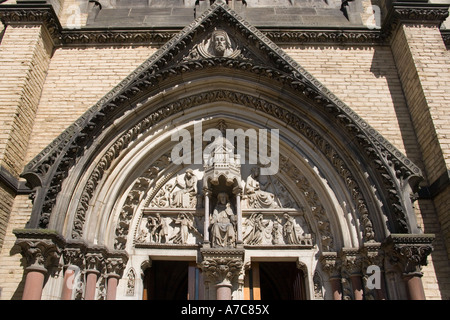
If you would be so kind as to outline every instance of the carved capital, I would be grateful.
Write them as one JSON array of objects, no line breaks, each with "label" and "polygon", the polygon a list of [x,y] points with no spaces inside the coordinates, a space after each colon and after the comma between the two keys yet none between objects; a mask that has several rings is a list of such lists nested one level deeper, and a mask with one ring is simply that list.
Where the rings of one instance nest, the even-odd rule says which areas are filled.
[{"label": "carved capital", "polygon": [[69,240],[65,249],[64,247],[63,254],[63,258],[64,266],[67,267],[70,265],[74,265],[79,267],[84,270],[85,264],[85,256],[87,249],[87,245],[83,242],[85,241],[73,241],[69,242]]},{"label": "carved capital", "polygon": [[127,262],[128,260],[128,256],[124,253],[115,253],[108,257],[105,262],[107,275],[116,277],[121,278]]},{"label": "carved capital", "polygon": [[229,249],[225,250],[215,249],[202,249],[203,260],[200,266],[201,266],[202,270],[206,277],[217,284],[231,285],[232,281],[242,272],[244,265],[243,261],[244,255],[244,251],[239,249],[235,250]]},{"label": "carved capital", "polygon": [[427,257],[433,250],[432,243],[435,237],[434,235],[430,234],[391,234],[386,241],[384,245],[387,257],[391,265],[399,267],[401,271],[404,275],[416,274],[420,274],[421,266],[427,265]]},{"label": "carved capital", "polygon": [[362,256],[362,259],[363,267],[366,268],[371,265],[377,265],[382,271],[384,264],[384,252],[381,247],[381,243],[373,242],[371,243],[364,243],[364,246],[362,247],[360,251]]},{"label": "carved capital", "polygon": [[88,272],[92,272],[101,273],[103,270],[105,265],[105,261],[104,256],[102,253],[98,252],[87,252],[86,255],[85,261],[86,265],[86,271]]},{"label": "carved capital", "polygon": [[338,260],[338,256],[336,252],[324,252],[320,258],[320,263],[321,261],[322,268],[325,272],[329,274],[330,277],[338,277],[340,274],[340,261]]},{"label": "carved capital", "polygon": [[350,276],[357,275],[361,275],[362,263],[362,258],[360,254],[358,249],[350,248],[343,248],[341,252],[340,259],[341,257],[341,266],[348,272]]},{"label": "carved capital", "polygon": [[50,268],[58,266],[61,255],[62,249],[61,249],[64,245],[64,239],[55,232],[47,230],[22,229],[24,230],[13,230],[13,232],[17,238],[13,252],[14,250],[20,252],[24,259],[24,264],[27,270],[34,270],[43,272],[47,272]]}]

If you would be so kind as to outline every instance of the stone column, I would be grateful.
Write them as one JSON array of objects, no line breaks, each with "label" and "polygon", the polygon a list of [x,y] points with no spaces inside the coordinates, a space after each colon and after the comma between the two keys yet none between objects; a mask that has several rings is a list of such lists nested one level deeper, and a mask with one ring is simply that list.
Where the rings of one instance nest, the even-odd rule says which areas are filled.
[{"label": "stone column", "polygon": [[25,300],[40,300],[42,297],[42,292],[45,281],[45,278],[50,270],[58,265],[61,252],[60,245],[64,241],[60,236],[55,233],[50,232],[44,233],[42,231],[29,229],[29,230],[23,229],[25,230],[13,230],[17,238],[13,251],[19,249],[24,259],[26,265],[25,270],[26,274],[25,283],[22,299]]},{"label": "stone column", "polygon": [[233,190],[234,195],[235,193],[236,200],[237,228],[237,244],[242,246],[243,242],[242,221],[242,215],[241,202],[242,188],[238,187]]},{"label": "stone column", "polygon": [[322,269],[329,274],[329,280],[332,288],[332,292],[333,300],[342,300],[342,288],[341,283],[340,266],[338,261],[337,252],[323,252],[320,260],[322,265]]},{"label": "stone column", "polygon": [[[235,283],[238,276],[242,270],[243,266],[244,250],[240,249],[216,248],[218,249],[201,249],[203,259],[201,266],[204,276],[205,282],[209,282],[215,284],[216,294],[216,300],[231,300],[232,296],[232,288]],[[209,297],[204,297],[208,299]]]},{"label": "stone column", "polygon": [[357,248],[352,248],[350,249],[344,248],[342,251],[342,258],[341,256],[342,263],[342,267],[346,270],[349,275],[352,289],[353,293],[353,300],[363,300],[363,293],[362,276],[361,269],[362,265],[362,261]]},{"label": "stone column", "polygon": [[103,267],[102,265],[104,262],[102,254],[98,253],[86,253],[86,280],[85,293],[84,300],[94,300],[96,291],[98,277],[101,273],[100,271]]},{"label": "stone column", "polygon": [[[372,299],[381,300],[387,300],[385,281],[384,254],[381,248],[381,243],[375,242],[371,243],[365,243],[361,249],[362,259],[362,270],[366,280],[366,284],[364,288],[366,299],[369,295]],[[367,272],[370,266],[371,270],[376,267],[380,268],[379,269],[379,274],[374,274],[374,271]],[[367,280],[371,282],[370,286],[374,288],[369,288],[367,284]]]},{"label": "stone column", "polygon": [[211,193],[212,193],[210,189],[204,188],[203,191],[205,197],[204,201],[205,213],[204,220],[205,218],[204,225],[204,245],[209,246],[210,241],[209,238],[209,227],[210,221],[209,223],[210,215],[210,199]]},{"label": "stone column", "polygon": [[390,264],[397,267],[397,268],[402,274],[406,286],[408,298],[411,300],[425,300],[425,295],[421,277],[422,277],[421,266],[426,265],[427,263],[427,256],[433,251],[432,243],[434,239],[434,235],[426,234],[391,234],[385,242],[385,250]]},{"label": "stone column", "polygon": [[64,279],[63,288],[61,296],[61,300],[71,300],[72,296],[72,291],[74,283],[74,279],[76,274],[76,270],[71,266],[65,270],[64,275]]},{"label": "stone column", "polygon": [[112,257],[109,257],[106,262],[107,278],[107,289],[106,300],[116,300],[117,287],[119,280],[122,276],[128,258],[125,253],[121,256],[120,254]]}]

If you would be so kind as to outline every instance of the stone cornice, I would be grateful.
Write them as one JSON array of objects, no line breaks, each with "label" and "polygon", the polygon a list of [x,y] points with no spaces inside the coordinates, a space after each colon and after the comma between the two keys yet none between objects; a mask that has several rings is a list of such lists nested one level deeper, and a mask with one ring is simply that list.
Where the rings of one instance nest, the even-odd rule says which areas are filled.
[{"label": "stone cornice", "polygon": [[387,14],[381,30],[384,35],[384,38],[388,39],[399,24],[424,24],[440,26],[449,15],[449,4],[428,3],[427,1],[412,1],[408,2],[399,0],[401,1],[389,1],[387,8]]},{"label": "stone cornice", "polygon": [[[46,26],[55,46],[91,46],[132,45],[161,45],[167,42],[179,32],[182,28],[154,28],[150,27],[140,28],[91,28],[69,29],[62,27],[52,6],[48,4],[14,4],[12,5],[0,5],[0,20],[6,25],[41,25]],[[321,44],[364,44],[369,45],[384,44],[394,26],[400,22],[425,22],[441,24],[448,15],[448,5],[410,2],[395,2],[391,5],[382,29],[369,29],[364,27],[348,28],[332,27],[302,28],[264,28],[260,29],[263,34],[276,43]]]}]

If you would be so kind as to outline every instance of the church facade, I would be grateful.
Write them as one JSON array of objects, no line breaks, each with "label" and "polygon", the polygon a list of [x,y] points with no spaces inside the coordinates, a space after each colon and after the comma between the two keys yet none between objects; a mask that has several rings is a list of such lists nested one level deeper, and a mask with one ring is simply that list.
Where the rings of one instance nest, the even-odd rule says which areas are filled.
[{"label": "church facade", "polygon": [[450,181],[449,112],[450,73],[449,34],[446,30],[449,4],[425,1],[314,0],[292,1],[103,1],[57,0],[53,1],[7,1],[0,5],[0,16],[3,26],[0,47],[0,99],[2,131],[0,138],[0,299],[125,300],[397,300],[450,299]]}]

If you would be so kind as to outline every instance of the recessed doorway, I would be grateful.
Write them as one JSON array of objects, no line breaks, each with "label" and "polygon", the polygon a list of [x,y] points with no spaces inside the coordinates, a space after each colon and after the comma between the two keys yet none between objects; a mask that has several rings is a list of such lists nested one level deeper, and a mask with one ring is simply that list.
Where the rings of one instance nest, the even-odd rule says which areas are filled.
[{"label": "recessed doorway", "polygon": [[188,276],[189,262],[185,261],[167,261],[153,260],[151,268],[146,269],[144,276],[144,293],[143,300],[188,300]]},{"label": "recessed doorway", "polygon": [[245,294],[245,299],[254,300],[306,300],[307,298],[305,287],[305,279],[303,271],[298,269],[295,262],[252,262],[252,267],[246,274],[244,296]]}]

